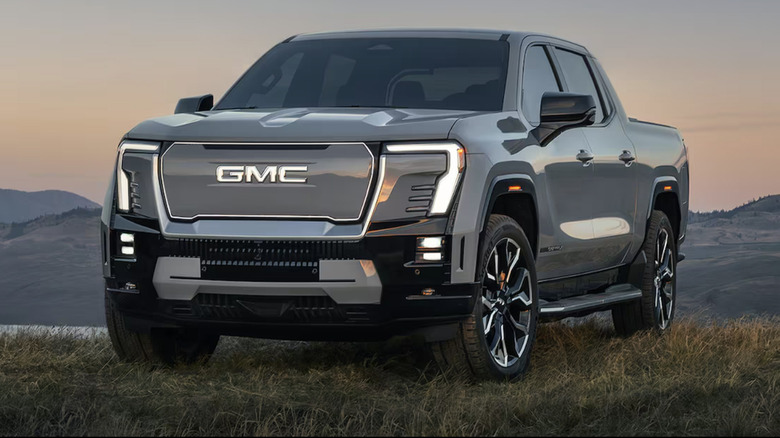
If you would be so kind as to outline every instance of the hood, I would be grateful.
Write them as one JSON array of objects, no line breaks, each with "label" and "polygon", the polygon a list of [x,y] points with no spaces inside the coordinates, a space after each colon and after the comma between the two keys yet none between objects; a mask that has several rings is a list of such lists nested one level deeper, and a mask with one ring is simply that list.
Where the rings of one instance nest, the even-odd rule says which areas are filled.
[{"label": "hood", "polygon": [[203,112],[194,114],[179,114],[146,120],[128,132],[127,138],[142,140],[171,141],[275,142],[366,141],[429,140],[446,139],[453,125],[458,119],[475,113],[470,111],[358,108],[293,108],[274,111],[248,110],[231,110]]}]

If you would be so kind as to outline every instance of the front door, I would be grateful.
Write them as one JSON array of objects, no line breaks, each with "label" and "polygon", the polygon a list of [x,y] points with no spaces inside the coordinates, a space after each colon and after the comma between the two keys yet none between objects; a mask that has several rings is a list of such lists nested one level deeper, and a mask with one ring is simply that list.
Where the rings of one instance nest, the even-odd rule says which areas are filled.
[{"label": "front door", "polygon": [[582,129],[583,133],[594,156],[593,164],[594,178],[591,187],[590,203],[592,210],[593,238],[588,256],[592,261],[593,270],[610,268],[621,264],[630,247],[634,231],[633,228],[636,211],[637,169],[635,165],[635,151],[633,145],[625,133],[605,88],[601,87],[596,70],[586,55],[555,47],[555,57],[565,79],[567,91],[574,93],[592,95],[597,105],[596,124]]},{"label": "front door", "polygon": [[[548,214],[541,214],[539,237],[539,253],[537,261],[537,270],[539,281],[574,275],[591,270],[593,263],[589,255],[592,246],[593,234],[591,205],[594,170],[590,158],[594,155],[589,147],[582,128],[564,131],[544,147],[540,148],[534,158],[534,164],[540,176],[537,182],[537,199],[539,211]],[[554,72],[549,45],[532,45],[527,49],[523,60],[522,89],[522,112],[533,127],[540,123],[540,104],[543,93],[563,91],[563,84]]]}]

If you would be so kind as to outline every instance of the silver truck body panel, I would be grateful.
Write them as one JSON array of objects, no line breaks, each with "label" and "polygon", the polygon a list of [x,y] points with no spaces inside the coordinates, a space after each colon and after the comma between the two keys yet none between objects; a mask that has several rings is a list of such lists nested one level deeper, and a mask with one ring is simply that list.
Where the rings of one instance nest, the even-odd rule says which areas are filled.
[{"label": "silver truck body panel", "polygon": [[[629,120],[608,78],[591,54],[580,45],[547,36],[518,32],[439,30],[341,32],[297,36],[291,40],[358,38],[369,36],[396,37],[453,37],[488,39],[504,38],[510,46],[503,112],[366,108],[295,108],[275,110],[222,110],[168,116],[144,121],[127,133],[127,139],[161,142],[205,143],[320,144],[351,143],[355,149],[368,142],[456,141],[466,149],[466,165],[448,232],[451,237],[450,259],[454,261],[449,278],[452,284],[475,282],[478,247],[492,193],[500,180],[517,181],[521,193],[533,197],[538,223],[537,269],[540,282],[586,274],[630,263],[638,253],[659,188],[672,181],[680,212],[679,239],[684,238],[688,205],[687,153],[676,129]],[[291,221],[280,217],[232,219],[225,217],[204,217],[184,221],[168,210],[158,178],[169,180],[155,157],[155,203],[162,234],[166,237],[217,239],[362,239],[373,220],[402,220],[413,216],[404,209],[410,183],[395,185],[398,181],[432,178],[442,171],[442,162],[416,163],[408,157],[383,155],[375,159],[368,174],[366,157],[358,158],[362,184],[343,192],[334,180],[322,186],[340,192],[345,198],[312,198],[300,191],[285,205],[283,194],[258,211],[258,216],[311,215],[320,217]],[[535,127],[521,109],[523,65],[528,48],[539,44],[573,51],[587,57],[612,111],[609,118],[592,126],[567,130],[544,147],[531,134]],[[370,276],[361,277],[345,267],[352,282],[348,284],[236,284],[243,294],[327,294],[337,301],[354,302],[353,291],[363,288],[366,295],[359,302],[378,302],[382,287]],[[187,299],[203,288],[216,292],[229,285],[171,279],[178,262],[160,260],[154,283],[168,298]],[[190,218],[198,197],[186,197],[184,185],[177,190],[185,217]],[[258,201],[269,187],[246,187],[247,199]],[[283,156],[251,157],[254,163],[291,162]],[[596,156],[587,166],[575,157],[583,149]],[[618,157],[628,151],[636,158],[628,165]],[[220,207],[214,197],[208,207],[213,212]],[[332,174],[345,173],[345,168],[332,170]],[[248,215],[252,208],[236,212]]]}]

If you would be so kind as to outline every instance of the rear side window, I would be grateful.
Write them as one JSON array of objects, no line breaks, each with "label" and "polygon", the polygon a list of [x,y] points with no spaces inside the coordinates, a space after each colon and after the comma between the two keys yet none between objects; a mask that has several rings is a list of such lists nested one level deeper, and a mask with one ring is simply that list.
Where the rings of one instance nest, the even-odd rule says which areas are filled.
[{"label": "rear side window", "polygon": [[597,112],[596,117],[597,122],[603,121],[605,117],[604,105],[594,81],[594,78],[584,56],[567,50],[556,48],[556,57],[561,67],[565,81],[568,87],[568,91],[572,93],[592,95],[596,104],[596,108]]},{"label": "rear side window", "polygon": [[540,108],[542,96],[546,92],[556,92],[561,91],[549,58],[543,46],[532,46],[527,50],[523,68],[522,91],[522,106],[523,112],[530,123],[537,125],[540,121]]}]

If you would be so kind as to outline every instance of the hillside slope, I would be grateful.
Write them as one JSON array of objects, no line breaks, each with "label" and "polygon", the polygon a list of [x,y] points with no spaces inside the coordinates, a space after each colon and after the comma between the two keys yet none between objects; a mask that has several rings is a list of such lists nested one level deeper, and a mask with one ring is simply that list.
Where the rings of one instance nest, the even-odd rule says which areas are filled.
[{"label": "hillside slope", "polygon": [[26,223],[0,226],[0,313],[0,324],[100,325],[104,324],[102,297],[102,274],[99,238],[99,209],[78,209],[59,215],[46,216]]},{"label": "hillside slope", "polygon": [[24,222],[44,215],[61,213],[77,208],[97,208],[99,205],[79,195],[70,192],[58,190],[49,190],[34,192],[29,192],[7,189],[0,189],[0,223]]},{"label": "hillside slope", "polygon": [[732,210],[703,213],[692,213],[686,241],[681,249],[688,257],[678,266],[678,309],[683,314],[697,313],[703,317],[726,318],[737,317],[744,314],[759,314],[780,315],[780,232],[780,195],[762,197]]}]

